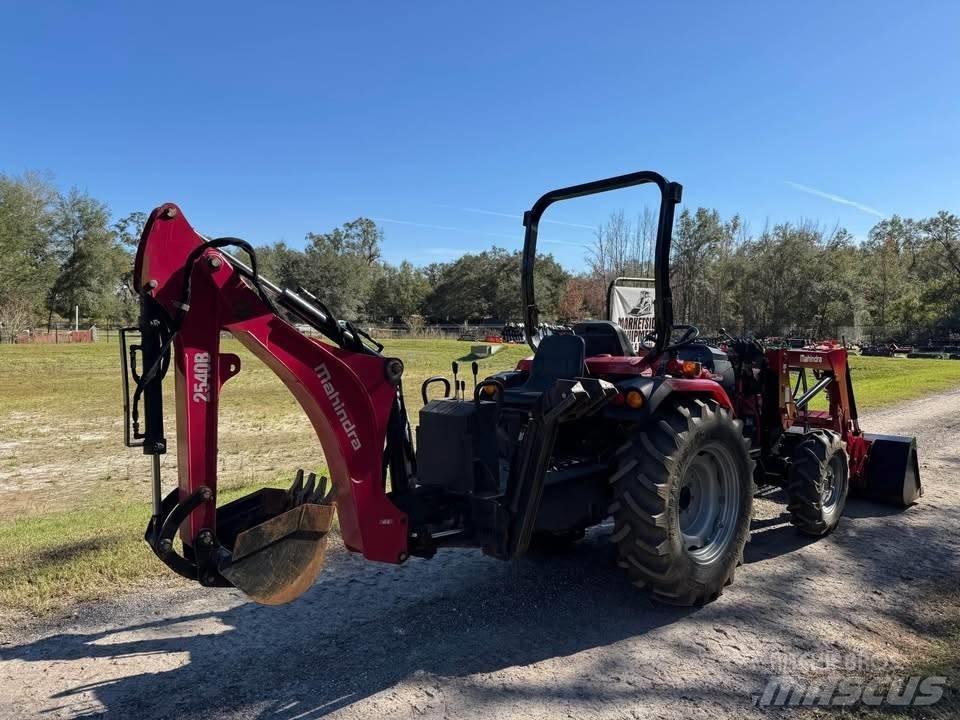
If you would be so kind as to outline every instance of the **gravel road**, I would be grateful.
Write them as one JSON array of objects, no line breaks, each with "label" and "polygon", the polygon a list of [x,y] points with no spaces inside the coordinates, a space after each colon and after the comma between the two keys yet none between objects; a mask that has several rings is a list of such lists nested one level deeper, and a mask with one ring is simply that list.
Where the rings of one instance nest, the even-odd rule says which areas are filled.
[{"label": "gravel road", "polygon": [[623,580],[601,527],[572,554],[503,563],[469,551],[448,551],[431,561],[413,560],[403,567],[369,564],[345,552],[333,553],[320,583],[292,605],[271,609],[247,603],[234,591],[158,590],[82,606],[50,626],[0,629],[0,718],[211,718],[293,720],[316,718],[741,718],[777,716],[751,703],[772,674],[813,675],[852,662],[907,663],[924,651],[941,608],[936,592],[960,579],[960,390],[869,415],[861,424],[870,431],[918,435],[925,497],[906,513],[854,500],[836,533],[815,543],[799,537],[781,516],[782,504],[759,500],[751,542],[736,581],[718,601],[697,610],[656,606]]}]

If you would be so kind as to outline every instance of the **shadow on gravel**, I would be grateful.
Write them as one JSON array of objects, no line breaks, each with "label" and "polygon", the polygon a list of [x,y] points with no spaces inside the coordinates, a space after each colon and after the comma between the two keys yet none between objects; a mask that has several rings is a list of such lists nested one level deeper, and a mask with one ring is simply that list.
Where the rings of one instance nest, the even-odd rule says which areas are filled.
[{"label": "shadow on gravel", "polygon": [[751,538],[744,550],[744,563],[748,565],[757,562],[772,559],[797,550],[815,541],[815,538],[799,534],[789,521],[789,514],[783,512],[777,517],[761,520],[754,520],[751,527]]},{"label": "shadow on gravel", "polygon": [[[71,687],[54,698],[69,707],[79,704],[81,694],[92,692],[111,717],[208,717],[234,709],[249,717],[300,720],[319,717],[416,676],[418,672],[458,677],[521,666],[621,641],[677,621],[697,610],[656,606],[624,580],[609,544],[593,537],[567,555],[532,556],[518,563],[503,563],[470,551],[450,551],[434,561],[410,561],[404,568],[370,564],[345,553],[336,553],[318,585],[296,602],[275,609],[246,603],[223,611],[171,617],[94,633],[58,633],[26,645],[0,648],[0,661],[42,662],[102,658],[112,661],[135,655],[189,652],[189,663],[175,670],[122,677],[112,681]],[[217,634],[195,634],[203,623],[218,626]]]},{"label": "shadow on gravel", "polygon": [[[614,548],[594,533],[571,554],[533,557],[509,565],[470,551],[448,551],[433,561],[412,560],[403,567],[376,565],[342,552],[333,554],[320,582],[294,604],[273,608],[244,603],[224,609],[187,615],[163,614],[155,621],[123,627],[112,619],[123,610],[123,601],[90,611],[113,629],[103,632],[53,634],[26,645],[0,648],[0,661],[39,662],[52,669],[56,661],[101,659],[121,666],[97,675],[120,678],[93,684],[77,684],[51,698],[72,714],[92,696],[106,708],[107,717],[165,718],[230,716],[279,720],[306,720],[320,717],[402,683],[421,684],[428,696],[433,691],[431,675],[461,678],[466,686],[475,681],[467,676],[527,665],[642,636],[688,618],[699,610],[658,606],[624,580],[614,561]],[[933,570],[916,561],[916,549],[944,541],[937,525],[897,529],[899,524],[849,518],[827,542],[838,544],[840,561],[873,585],[891,591],[892,575],[907,567],[918,576]],[[782,556],[814,541],[797,534],[782,515],[769,521],[757,521],[745,558],[748,564]],[[720,610],[735,620],[753,604],[795,597],[797,579],[789,574],[782,578],[772,574],[761,586],[762,592]],[[175,654],[189,652],[189,662],[175,669],[129,675],[129,656]],[[228,604],[235,594],[217,596],[189,591],[185,610],[215,597],[211,604]],[[623,687],[593,686],[582,690],[612,700],[624,692]],[[691,662],[698,662],[699,648],[691,648]],[[479,701],[491,688],[476,688]],[[779,625],[782,619],[775,611],[769,621]],[[690,687],[694,696],[712,690]],[[835,612],[827,602],[824,613]],[[913,536],[903,543],[900,534]]]},{"label": "shadow on gravel", "polygon": [[863,518],[884,517],[903,514],[905,511],[909,512],[912,508],[905,509],[900,507],[872,502],[862,499],[852,497],[848,499],[847,504],[844,510],[844,517],[855,518]]}]

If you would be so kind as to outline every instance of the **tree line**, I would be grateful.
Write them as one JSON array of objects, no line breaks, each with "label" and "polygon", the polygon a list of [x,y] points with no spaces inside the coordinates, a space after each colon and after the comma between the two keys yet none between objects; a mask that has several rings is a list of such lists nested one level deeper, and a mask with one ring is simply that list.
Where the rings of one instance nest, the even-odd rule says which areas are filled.
[{"label": "tree line", "polygon": [[[923,220],[893,216],[877,223],[860,243],[842,227],[826,228],[815,222],[779,223],[753,233],[738,215],[725,219],[714,209],[682,210],[675,221],[671,268],[676,322],[697,324],[709,332],[721,328],[770,336],[802,330],[816,336],[831,335],[841,328],[876,326],[895,336],[937,335],[960,327],[960,218],[946,210]],[[0,329],[8,335],[70,317],[77,306],[85,324],[114,325],[134,323],[139,308],[131,288],[132,256],[147,216],[139,210],[115,219],[107,205],[77,188],[61,192],[47,175],[0,176]],[[371,219],[358,218],[326,232],[307,233],[302,250],[279,242],[256,249],[262,272],[284,286],[309,290],[339,318],[380,323],[487,322],[520,320],[520,252],[495,247],[447,262],[416,266],[406,261],[393,265],[382,258],[384,231]],[[604,316],[607,285],[617,276],[651,276],[657,215],[645,208],[633,219],[624,211],[613,212],[596,231],[581,273],[569,273],[549,254],[538,255],[535,282],[542,319],[563,322]]]},{"label": "tree line", "polygon": [[[882,342],[891,339],[923,339],[960,331],[960,217],[945,210],[922,220],[894,216],[878,221],[860,243],[843,227],[829,228],[812,221],[768,225],[755,235],[737,214],[724,220],[716,210],[702,208],[682,210],[675,221],[671,262],[675,322],[695,324],[712,333],[723,327],[732,331],[769,336],[797,332],[821,338],[860,327],[862,337]],[[621,212],[615,213],[596,232],[590,254],[590,271],[570,280],[561,299],[560,314],[602,316],[606,285],[617,276],[651,276],[655,225],[648,210],[632,222]]]}]

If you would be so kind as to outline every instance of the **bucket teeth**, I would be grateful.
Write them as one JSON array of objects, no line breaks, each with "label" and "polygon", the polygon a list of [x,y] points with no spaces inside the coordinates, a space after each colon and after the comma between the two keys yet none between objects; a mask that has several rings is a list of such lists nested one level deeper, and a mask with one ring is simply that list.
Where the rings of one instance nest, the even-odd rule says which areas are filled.
[{"label": "bucket teeth", "polygon": [[306,482],[304,482],[304,472],[302,469],[297,471],[296,477],[288,492],[290,508],[307,503],[324,505],[331,504],[334,496],[334,488],[326,476],[321,476],[318,481],[316,474],[311,472],[307,476]]},{"label": "bucket teeth", "polygon": [[312,500],[316,485],[316,475],[311,472],[304,487],[298,503],[299,504],[312,501]]},{"label": "bucket teeth", "polygon": [[307,502],[316,505],[329,505],[333,504],[334,490],[333,485],[323,474],[318,481],[316,473],[310,473],[305,483],[303,479],[303,470],[297,470],[297,475],[287,493],[289,500],[288,508],[292,509]]},{"label": "bucket teeth", "polygon": [[335,489],[333,483],[328,481],[328,479],[323,475],[318,486],[317,495],[319,499],[314,502],[321,504],[333,504],[335,495]]}]

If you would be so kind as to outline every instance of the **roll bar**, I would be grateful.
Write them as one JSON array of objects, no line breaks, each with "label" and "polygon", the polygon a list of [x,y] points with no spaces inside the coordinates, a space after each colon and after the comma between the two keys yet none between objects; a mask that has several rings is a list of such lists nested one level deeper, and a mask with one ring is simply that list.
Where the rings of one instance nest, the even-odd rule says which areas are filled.
[{"label": "roll bar", "polygon": [[543,214],[550,205],[556,202],[648,183],[655,183],[660,190],[661,200],[656,237],[654,277],[655,295],[654,301],[656,340],[654,351],[655,355],[661,354],[668,344],[673,323],[672,300],[669,278],[669,266],[675,206],[682,200],[682,187],[679,183],[671,182],[655,171],[641,171],[550,191],[541,196],[524,215],[525,236],[521,270],[521,294],[527,342],[535,351],[539,341],[536,335],[539,313],[535,300],[534,276],[539,222]]}]

